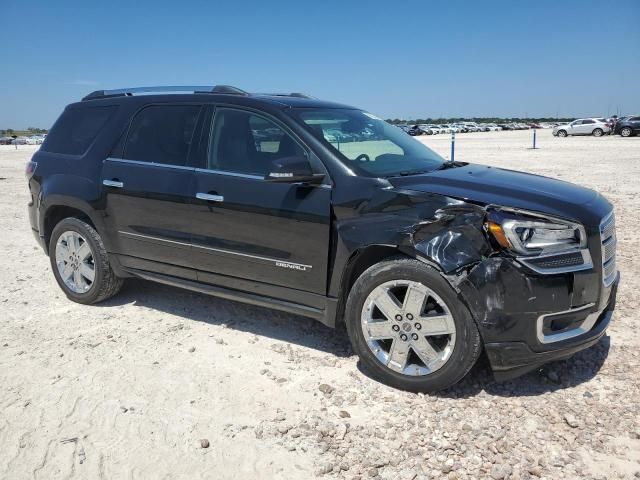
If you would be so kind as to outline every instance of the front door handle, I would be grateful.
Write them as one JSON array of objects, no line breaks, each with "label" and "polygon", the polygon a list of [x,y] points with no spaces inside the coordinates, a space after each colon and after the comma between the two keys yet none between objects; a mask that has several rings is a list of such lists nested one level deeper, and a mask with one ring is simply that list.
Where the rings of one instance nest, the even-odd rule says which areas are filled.
[{"label": "front door handle", "polygon": [[121,188],[125,185],[120,181],[115,179],[113,180],[103,180],[102,184],[109,187],[120,188]]},{"label": "front door handle", "polygon": [[224,201],[224,197],[220,195],[211,194],[207,193],[197,193],[196,196],[197,199],[216,202],[222,202]]}]

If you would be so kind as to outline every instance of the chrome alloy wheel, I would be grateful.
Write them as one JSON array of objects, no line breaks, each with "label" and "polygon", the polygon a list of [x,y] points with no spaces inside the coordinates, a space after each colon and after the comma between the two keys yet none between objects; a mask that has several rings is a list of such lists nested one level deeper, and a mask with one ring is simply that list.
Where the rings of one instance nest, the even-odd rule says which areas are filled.
[{"label": "chrome alloy wheel", "polygon": [[56,265],[60,276],[63,281],[68,288],[75,293],[84,293],[88,291],[93,284],[95,277],[95,270],[94,257],[89,244],[79,233],[70,230],[62,233],[57,240],[55,252]]},{"label": "chrome alloy wheel", "polygon": [[418,282],[407,280],[398,280],[384,283],[375,288],[365,300],[361,316],[361,325],[366,343],[379,362],[396,372],[411,376],[422,376],[430,374],[442,367],[450,358],[455,344],[456,328],[451,311],[445,303],[433,290]]}]

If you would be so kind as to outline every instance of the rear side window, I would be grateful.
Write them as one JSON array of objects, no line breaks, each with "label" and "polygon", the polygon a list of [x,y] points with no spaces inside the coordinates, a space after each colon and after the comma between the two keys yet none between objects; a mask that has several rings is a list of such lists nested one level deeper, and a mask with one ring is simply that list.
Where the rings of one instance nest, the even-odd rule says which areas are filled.
[{"label": "rear side window", "polygon": [[126,139],[123,158],[133,160],[182,166],[186,164],[196,124],[201,107],[197,105],[153,105],[144,108],[134,117]]},{"label": "rear side window", "polygon": [[54,125],[51,130],[42,146],[42,150],[54,153],[76,155],[81,155],[85,153],[109,118],[117,107],[115,106],[110,106],[106,107],[90,107],[66,109]]}]

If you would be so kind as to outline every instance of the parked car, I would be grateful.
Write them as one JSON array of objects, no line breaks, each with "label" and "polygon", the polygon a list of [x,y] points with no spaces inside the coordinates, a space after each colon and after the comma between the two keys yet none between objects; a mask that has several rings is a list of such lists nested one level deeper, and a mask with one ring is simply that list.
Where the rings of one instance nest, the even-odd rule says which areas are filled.
[{"label": "parked car", "polygon": [[502,129],[500,130],[514,130],[514,129],[513,125],[506,123],[505,124],[501,124],[497,125]]},{"label": "parked car", "polygon": [[21,136],[20,137],[16,137],[16,138],[12,140],[12,144],[15,145],[24,145],[28,144],[28,140],[27,137]]},{"label": "parked car", "polygon": [[486,127],[487,131],[500,131],[501,129],[499,126],[493,123],[488,123],[490,124],[486,124]]},{"label": "parked car", "polygon": [[475,123],[473,122],[465,122],[464,124],[468,131],[471,132],[477,132],[481,130],[479,126]]},{"label": "parked car", "polygon": [[14,139],[11,137],[6,136],[4,137],[0,137],[0,145],[11,145]]},{"label": "parked car", "polygon": [[404,131],[411,136],[419,136],[424,134],[425,132],[417,125],[401,125],[400,128]]},{"label": "parked car", "polygon": [[[27,166],[31,231],[49,257],[55,280],[69,300],[84,304],[98,303],[116,295],[126,277],[135,277],[314,318],[331,327],[343,322],[354,350],[370,375],[394,387],[415,391],[433,391],[449,387],[466,375],[484,350],[497,379],[511,378],[595,344],[604,335],[614,310],[618,281],[613,205],[597,192],[563,181],[492,167],[449,161],[368,112],[298,95],[264,96],[226,87],[170,87],[93,92],[65,109]],[[367,129],[374,131],[377,139],[335,145],[324,135],[328,129],[345,135]],[[194,91],[194,93],[136,95],[160,90]],[[254,135],[271,130],[267,142]]]},{"label": "parked car", "polygon": [[587,118],[583,119],[578,119],[568,124],[561,125],[554,127],[552,133],[554,136],[565,137],[569,135],[591,135],[599,137],[606,133],[609,133],[611,129],[608,123],[605,123],[604,119],[592,118]]},{"label": "parked car", "polygon": [[615,134],[618,134],[624,137],[629,137],[634,135],[640,133],[640,116],[629,116],[621,119],[616,123],[615,128]]},{"label": "parked car", "polygon": [[425,124],[419,124],[418,127],[424,134],[429,135],[433,135],[437,133],[438,133]]}]

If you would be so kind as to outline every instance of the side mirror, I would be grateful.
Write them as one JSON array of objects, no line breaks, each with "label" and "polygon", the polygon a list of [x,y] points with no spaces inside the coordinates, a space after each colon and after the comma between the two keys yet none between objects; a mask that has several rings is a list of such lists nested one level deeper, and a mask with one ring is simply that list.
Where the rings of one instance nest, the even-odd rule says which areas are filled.
[{"label": "side mirror", "polygon": [[308,160],[305,156],[299,155],[280,158],[272,162],[270,172],[265,176],[265,180],[274,183],[300,183],[319,184],[324,178],[325,174],[313,174]]}]

